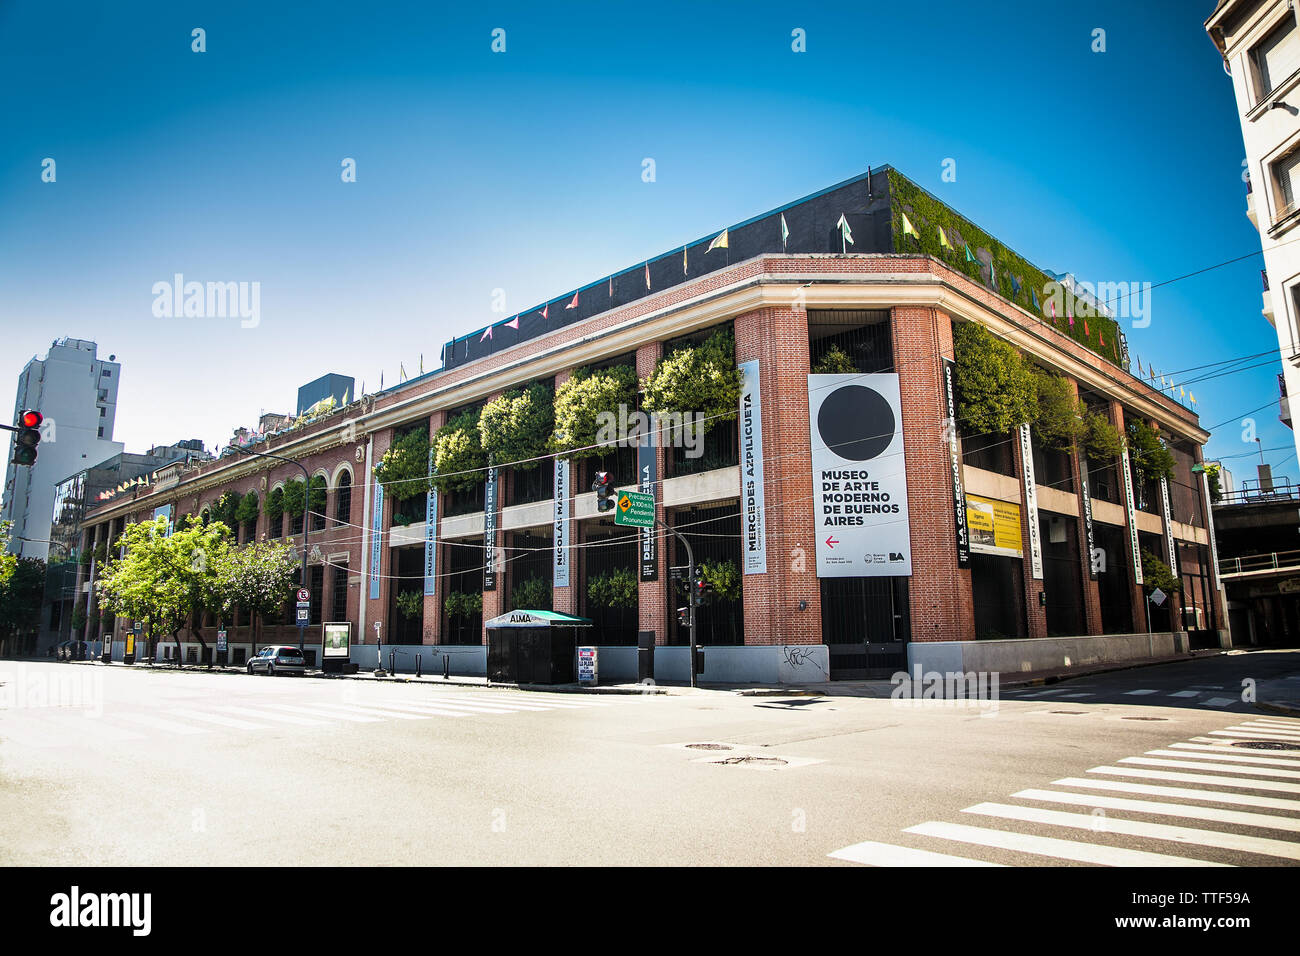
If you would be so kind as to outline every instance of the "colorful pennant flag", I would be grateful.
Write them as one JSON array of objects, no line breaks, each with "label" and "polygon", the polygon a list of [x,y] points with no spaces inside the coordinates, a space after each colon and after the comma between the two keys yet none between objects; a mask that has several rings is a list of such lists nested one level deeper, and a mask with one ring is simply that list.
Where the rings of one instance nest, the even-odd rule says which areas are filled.
[{"label": "colorful pennant flag", "polygon": [[481,337],[480,342],[493,338],[493,326],[488,326]]},{"label": "colorful pennant flag", "polygon": [[547,303],[541,311],[544,321],[549,319],[548,313],[549,309],[549,303]]},{"label": "colorful pennant flag", "polygon": [[1073,315],[1067,312],[1068,326],[1072,330],[1075,324]]},{"label": "colorful pennant flag", "polygon": [[942,226],[941,225],[937,227],[940,243],[943,248],[953,249],[953,247],[949,241]]},{"label": "colorful pennant flag", "polygon": [[503,324],[506,326],[513,329],[517,331],[519,328],[519,316],[517,316]]},{"label": "colorful pennant flag", "polygon": [[1012,275],[1010,279],[1011,284],[1014,294],[1018,294],[1021,289],[1021,285],[1020,281],[1016,276]]},{"label": "colorful pennant flag", "polygon": [[1190,401],[1192,404],[1196,404],[1196,400],[1194,396],[1194,393],[1189,393],[1189,397]]},{"label": "colorful pennant flag", "polygon": [[1085,338],[1090,337],[1090,330],[1087,322],[1085,318],[1084,323]]},{"label": "colorful pennant flag", "polygon": [[399,383],[403,382],[406,378],[406,374],[404,370],[404,364],[399,361]]},{"label": "colorful pennant flag", "polygon": [[706,250],[706,254],[712,251],[716,248],[729,248],[729,234],[728,229],[725,229],[713,239]]},{"label": "colorful pennant flag", "polygon": [[650,290],[651,286],[650,273],[649,271],[648,260],[645,264],[644,276],[646,289]]},{"label": "colorful pennant flag", "polygon": [[684,245],[683,250],[683,275],[686,276],[688,272],[688,247]]},{"label": "colorful pennant flag", "polygon": [[565,309],[568,310],[576,309],[578,305],[579,299],[579,294],[576,290],[574,296],[572,300],[569,304],[565,306]]},{"label": "colorful pennant flag", "polygon": [[[972,251],[968,243],[965,243],[966,262],[976,262],[977,260]],[[1035,299],[1035,305],[1037,308],[1037,303]]]},{"label": "colorful pennant flag", "polygon": [[903,235],[905,236],[910,234],[919,241],[920,237],[905,213],[901,213],[902,219]]},{"label": "colorful pennant flag", "polygon": [[789,232],[787,224],[783,212],[780,216],[781,234],[782,238],[783,252],[786,251]]},{"label": "colorful pennant flag", "polygon": [[[1037,295],[1035,291],[1031,289],[1031,299],[1033,307],[1037,310],[1041,310],[1040,302]],[[967,251],[969,252],[969,247],[967,247]]]},{"label": "colorful pennant flag", "polygon": [[[843,213],[835,225],[840,232],[842,243],[842,253],[846,252],[846,244],[854,244],[854,242],[849,225]],[[904,220],[906,224],[906,218],[904,215]]]}]

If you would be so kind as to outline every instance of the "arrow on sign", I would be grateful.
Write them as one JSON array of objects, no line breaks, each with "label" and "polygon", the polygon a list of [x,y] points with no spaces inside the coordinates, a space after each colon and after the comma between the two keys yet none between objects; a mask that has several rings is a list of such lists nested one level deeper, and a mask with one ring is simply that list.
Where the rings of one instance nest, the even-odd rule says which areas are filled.
[{"label": "arrow on sign", "polygon": [[828,536],[825,543],[826,543],[828,547],[832,548],[839,543],[838,539],[834,539],[833,536]]}]

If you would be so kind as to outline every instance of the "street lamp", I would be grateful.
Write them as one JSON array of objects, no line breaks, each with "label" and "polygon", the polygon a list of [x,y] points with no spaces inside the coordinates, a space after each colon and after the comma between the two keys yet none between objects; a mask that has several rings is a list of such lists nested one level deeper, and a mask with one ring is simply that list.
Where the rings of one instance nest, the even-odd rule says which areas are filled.
[{"label": "street lamp", "polygon": [[[232,443],[229,447],[242,454],[274,459],[292,464],[300,468],[304,474],[303,537],[303,545],[300,578],[300,588],[309,589],[308,576],[308,540],[310,523],[309,518],[310,492],[310,475],[306,467],[297,460],[268,453],[258,452],[242,448]],[[304,628],[299,625],[299,651],[303,649],[304,642],[303,638]]]}]

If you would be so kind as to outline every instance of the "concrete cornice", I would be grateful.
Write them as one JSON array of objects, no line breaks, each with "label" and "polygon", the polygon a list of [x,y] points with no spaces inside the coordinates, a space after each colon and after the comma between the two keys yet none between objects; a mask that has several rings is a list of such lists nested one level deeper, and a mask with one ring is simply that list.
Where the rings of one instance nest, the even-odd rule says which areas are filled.
[{"label": "concrete cornice", "polygon": [[[367,435],[484,398],[513,386],[630,351],[649,341],[677,337],[762,308],[884,309],[894,307],[936,308],[955,318],[977,322],[1043,363],[1121,401],[1137,413],[1160,422],[1162,427],[1204,445],[1210,435],[1189,419],[1194,416],[1120,368],[1107,372],[1080,358],[1054,339],[1072,342],[1018,306],[999,298],[1000,310],[985,304],[947,276],[947,266],[930,258],[931,271],[860,273],[835,271],[760,272],[700,294],[536,350],[526,342],[493,356],[518,356],[440,387],[437,375],[418,393],[375,409],[372,400],[350,415],[344,408],[316,426],[309,425],[301,435],[275,436],[262,450],[288,457],[304,457],[364,439]],[[162,500],[171,500],[196,494],[279,467],[293,467],[273,460],[240,456],[193,479],[183,477],[176,486],[96,510],[95,518],[115,517]],[[845,256],[805,254],[764,254],[728,267],[741,274],[755,262],[788,260],[844,262]],[[883,254],[860,258],[916,263],[928,257],[906,254]],[[345,439],[344,428],[354,428],[354,435]]]}]

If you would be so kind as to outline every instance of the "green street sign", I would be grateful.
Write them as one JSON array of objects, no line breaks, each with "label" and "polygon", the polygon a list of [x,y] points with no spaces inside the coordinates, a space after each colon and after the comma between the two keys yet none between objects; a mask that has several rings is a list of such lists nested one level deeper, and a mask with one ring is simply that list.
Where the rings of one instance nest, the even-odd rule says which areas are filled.
[{"label": "green street sign", "polygon": [[655,501],[652,495],[638,492],[620,491],[617,496],[615,511],[615,525],[632,526],[643,528],[650,528],[654,527],[655,509]]}]

